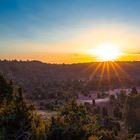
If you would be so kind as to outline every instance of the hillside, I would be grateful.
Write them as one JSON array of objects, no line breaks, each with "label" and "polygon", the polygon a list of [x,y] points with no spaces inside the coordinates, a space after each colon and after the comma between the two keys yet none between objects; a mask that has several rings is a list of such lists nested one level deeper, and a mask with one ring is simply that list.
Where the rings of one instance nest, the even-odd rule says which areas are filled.
[{"label": "hillside", "polygon": [[127,87],[135,85],[139,86],[140,82],[140,62],[111,62],[107,63],[101,62],[103,63],[95,62],[91,63],[75,64],[48,64],[37,61],[8,61],[4,60],[6,61],[0,61],[0,73],[1,73],[10,80],[13,80],[15,83],[23,88],[25,93],[33,93],[34,90],[40,90],[42,89],[45,94],[46,90],[51,90],[50,87],[53,86],[57,89],[57,87],[60,88],[64,82],[81,81],[83,82],[81,86],[85,85],[85,83],[87,84],[86,88],[90,88],[97,87],[97,85],[96,85],[99,81],[105,85],[106,84],[113,88],[122,86],[122,84]]}]

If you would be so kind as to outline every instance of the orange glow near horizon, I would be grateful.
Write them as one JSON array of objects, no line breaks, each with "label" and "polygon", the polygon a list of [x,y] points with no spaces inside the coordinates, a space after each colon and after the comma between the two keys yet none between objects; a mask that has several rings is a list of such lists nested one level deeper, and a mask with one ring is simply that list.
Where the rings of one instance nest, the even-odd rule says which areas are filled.
[{"label": "orange glow near horizon", "polygon": [[84,63],[88,62],[107,61],[140,61],[140,49],[139,44],[140,46],[139,34],[130,28],[125,25],[113,24],[112,25],[108,24],[106,25],[96,25],[96,29],[95,27],[90,27],[90,29],[82,30],[74,32],[73,32],[72,36],[70,36],[67,38],[63,38],[59,40],[47,42],[48,41],[39,41],[35,40],[29,41],[22,41],[17,40],[13,41],[2,41],[0,42],[0,46],[3,46],[8,49],[5,49],[1,50],[0,55],[0,59],[7,59],[28,60],[36,60],[48,63],[55,63],[60,64],[64,63],[68,64],[75,63]]},{"label": "orange glow near horizon", "polygon": [[[101,60],[97,59],[97,56],[90,55],[85,53],[86,54],[70,53],[46,53],[40,52],[38,53],[31,53],[25,54],[27,53],[19,54],[2,54],[0,57],[1,60],[6,60],[4,59],[11,60],[21,60],[25,61],[28,60],[30,61],[35,60],[47,63],[59,64],[63,64],[63,63],[67,64],[80,63],[97,62],[103,62],[108,60]],[[114,62],[117,61],[139,61],[140,59],[140,55],[138,54],[126,54],[122,53],[124,54],[120,56],[119,57],[118,59],[114,60]]]}]

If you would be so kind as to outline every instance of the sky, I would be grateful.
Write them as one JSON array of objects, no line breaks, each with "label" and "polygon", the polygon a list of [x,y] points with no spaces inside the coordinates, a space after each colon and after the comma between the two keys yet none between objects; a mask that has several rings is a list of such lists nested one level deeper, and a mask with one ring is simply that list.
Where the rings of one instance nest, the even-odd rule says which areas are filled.
[{"label": "sky", "polygon": [[49,63],[74,63],[85,62],[98,61],[94,55],[90,55],[88,51],[104,43],[109,43],[117,45],[119,49],[123,54],[119,59],[123,61],[127,60],[136,61],[140,60],[140,0],[0,0],[0,59],[4,59],[31,60],[37,60]]}]

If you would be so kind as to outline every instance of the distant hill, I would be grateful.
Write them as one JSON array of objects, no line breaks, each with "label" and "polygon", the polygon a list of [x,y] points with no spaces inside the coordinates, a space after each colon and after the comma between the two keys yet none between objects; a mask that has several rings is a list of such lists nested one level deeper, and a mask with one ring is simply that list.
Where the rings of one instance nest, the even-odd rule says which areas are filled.
[{"label": "distant hill", "polygon": [[45,86],[45,83],[53,81],[57,81],[62,82],[60,81],[75,80],[87,81],[92,80],[105,80],[112,79],[120,81],[118,80],[124,80],[125,82],[136,83],[140,84],[140,62],[110,62],[106,63],[102,62],[103,63],[97,62],[90,63],[76,64],[50,64],[44,63],[37,61],[11,61],[3,60],[5,61],[0,61],[0,73],[1,73],[10,80],[11,79],[18,85],[22,87],[26,90],[41,86],[43,83]]}]

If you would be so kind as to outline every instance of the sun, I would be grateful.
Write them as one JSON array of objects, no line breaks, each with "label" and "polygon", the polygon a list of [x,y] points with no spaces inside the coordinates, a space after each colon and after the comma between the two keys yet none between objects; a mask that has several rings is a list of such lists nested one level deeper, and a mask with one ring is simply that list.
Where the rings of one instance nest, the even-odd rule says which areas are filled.
[{"label": "sun", "polygon": [[113,61],[117,59],[121,56],[121,51],[120,51],[118,46],[114,44],[108,43],[104,43],[102,44],[101,44],[94,48],[90,50],[90,54],[94,55],[97,59],[97,60],[102,61]]}]

